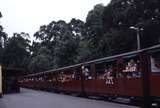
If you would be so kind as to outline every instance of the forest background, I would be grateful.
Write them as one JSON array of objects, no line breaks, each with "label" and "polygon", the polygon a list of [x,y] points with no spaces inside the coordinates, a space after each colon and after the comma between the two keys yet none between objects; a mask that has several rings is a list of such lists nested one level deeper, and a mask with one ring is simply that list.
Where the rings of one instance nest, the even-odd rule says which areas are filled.
[{"label": "forest background", "polygon": [[[24,32],[18,33],[14,33],[11,37],[5,32],[3,27],[4,26],[0,25],[0,63],[3,67],[12,68],[21,68],[25,70],[24,74],[35,73],[66,66],[75,64],[87,61],[109,56],[126,52],[137,50],[137,32],[140,36],[140,44],[141,48],[149,47],[160,43],[160,0],[113,0],[106,6],[99,4],[95,5],[93,9],[89,11],[85,22],[78,19],[72,18],[67,24],[64,20],[54,21],[50,22],[48,25],[44,25],[40,26],[39,30],[34,33],[35,40],[31,40],[29,34]],[[0,13],[0,19],[2,16],[1,11]],[[138,29],[131,29],[136,28]]]}]

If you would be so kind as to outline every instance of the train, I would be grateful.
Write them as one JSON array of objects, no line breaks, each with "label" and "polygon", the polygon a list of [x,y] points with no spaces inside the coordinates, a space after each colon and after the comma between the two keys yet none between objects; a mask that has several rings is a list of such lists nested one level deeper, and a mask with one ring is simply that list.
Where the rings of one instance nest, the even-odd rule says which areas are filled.
[{"label": "train", "polygon": [[124,97],[129,99],[132,101],[143,101],[146,106],[148,106],[155,102],[159,105],[160,97],[160,85],[159,87],[160,81],[160,45],[155,45],[155,46],[121,54],[111,56],[98,59],[77,64],[56,69],[54,69],[38,73],[31,74],[19,77],[18,81],[21,87],[29,88],[39,90],[44,90],[57,92],[72,93],[76,93],[80,95],[89,96],[91,95],[103,97],[108,100],[114,99],[118,97]]}]

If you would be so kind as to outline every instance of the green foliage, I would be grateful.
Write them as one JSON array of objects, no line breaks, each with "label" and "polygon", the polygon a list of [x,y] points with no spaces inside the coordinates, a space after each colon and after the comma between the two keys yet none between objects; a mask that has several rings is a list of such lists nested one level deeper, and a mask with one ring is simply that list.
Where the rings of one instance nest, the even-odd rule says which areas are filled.
[{"label": "green foliage", "polygon": [[[106,31],[104,32],[107,34],[112,34],[113,43],[115,42],[116,44],[112,45],[114,44],[111,45],[115,51],[113,52],[116,53],[127,52],[131,50],[135,50],[136,48],[136,44],[135,46],[136,40],[136,34],[132,32],[137,32],[132,30],[131,31],[130,27],[133,26],[140,29],[141,28],[145,29],[144,30],[139,32],[141,41],[141,48],[143,48],[151,46],[160,42],[156,41],[160,38],[159,33],[160,33],[158,28],[160,28],[159,22],[160,14],[160,1],[158,0],[133,0],[112,0],[110,4],[109,5],[105,7],[103,15],[103,27]],[[117,50],[115,49],[121,49],[121,51]],[[117,41],[118,39],[119,44],[117,44],[117,43]],[[135,41],[131,41],[132,38]],[[121,39],[123,41],[119,42]],[[155,28],[156,29],[151,29],[151,28]]]},{"label": "green foliage", "polygon": [[[126,52],[136,50],[137,46],[136,31],[129,27],[143,28],[144,30],[139,32],[141,41],[141,48],[148,47],[160,43],[160,0],[112,0],[107,6],[103,6],[103,4],[99,4],[95,5],[93,9],[89,11],[85,22],[74,18],[68,23],[62,20],[57,21],[53,21],[47,25],[42,25],[37,32],[35,32],[34,36],[39,42],[33,41],[31,47],[29,40],[25,37],[29,35],[25,33],[18,34],[17,32],[13,37],[7,38],[6,32],[3,32],[3,28],[4,27],[0,26],[0,62],[2,62],[3,57],[3,64],[8,67],[20,67],[29,68],[33,72],[39,72],[47,70],[53,68],[57,68],[82,62],[112,55]],[[2,16],[0,13],[0,17]]]},{"label": "green foliage", "polygon": [[[47,25],[44,25],[40,27],[39,31],[38,31],[33,35],[41,42],[33,42],[33,44],[31,48],[32,55],[32,59],[30,63],[30,66],[34,66],[31,68],[35,68],[34,67],[36,68],[31,70],[36,70],[37,68],[36,63],[41,57],[45,62],[45,59],[47,63],[47,59],[43,58],[47,55],[38,53],[38,49],[42,47],[45,47],[52,52],[50,54],[51,60],[49,60],[50,65],[45,66],[49,68],[55,68],[73,64],[78,62],[77,58],[79,45],[80,40],[83,38],[82,33],[83,35],[84,24],[81,20],[73,19],[68,23],[64,22],[66,21],[61,20],[57,21],[58,22],[53,21]],[[42,68],[41,70],[43,70]]]},{"label": "green foliage", "polygon": [[90,60],[91,60],[92,56],[91,57],[92,54],[89,47],[88,48],[89,45],[87,44],[89,44],[87,40],[83,40],[79,42],[78,54],[76,59],[78,64],[80,62],[84,62]]},{"label": "green foliage", "polygon": [[29,66],[28,66],[31,72],[39,72],[47,70],[51,68],[51,62],[50,62],[52,58],[50,55],[51,55],[51,51],[45,47],[41,47],[38,51],[36,56],[32,58],[30,63]]},{"label": "green foliage", "polygon": [[[2,61],[4,49],[6,42],[7,38],[7,34],[3,31],[3,28],[0,24],[0,64],[2,64]],[[1,11],[0,13],[0,19],[2,16]]]},{"label": "green foliage", "polygon": [[[85,42],[87,39],[88,43],[87,42],[88,46],[88,51],[89,51],[91,52],[87,54],[91,54],[89,58],[91,59],[95,59],[100,57],[102,56],[101,52],[97,53],[99,50],[99,46],[101,45],[100,41],[102,40],[103,34],[102,16],[104,9],[104,8],[103,4],[98,4],[94,6],[94,9],[89,12],[87,16],[85,26],[85,30],[86,34],[85,35]],[[82,57],[85,58],[87,57]]]},{"label": "green foliage", "polygon": [[4,50],[3,61],[4,66],[8,67],[17,68],[21,68],[26,67],[26,63],[27,64],[25,60],[29,58],[30,54],[29,50],[30,44],[29,46],[30,41],[27,39],[29,36],[28,34],[24,33],[19,33],[21,34],[15,33],[14,32],[13,37],[11,37],[7,40],[6,45]]},{"label": "green foliage", "polygon": [[[33,35],[42,42],[32,44],[34,45],[32,57],[36,57],[38,49],[42,46],[47,47],[51,52],[52,62],[50,62],[54,68],[60,67],[76,63],[82,62],[99,58],[115,54],[136,50],[137,45],[136,38],[136,31],[130,29],[131,25],[132,26],[145,29],[142,31],[140,31],[141,39],[141,44],[142,48],[150,46],[158,43],[159,35],[159,14],[160,16],[159,8],[159,4],[160,4],[158,0],[151,1],[151,0],[146,1],[144,0],[139,1],[137,0],[112,0],[109,5],[103,7],[103,4],[99,4],[95,5],[93,9],[88,12],[85,23],[77,19],[73,19],[68,23],[62,20],[56,22],[52,21],[50,24],[41,26],[39,30]],[[149,29],[153,27],[155,29]],[[154,32],[154,37],[153,35]]]}]

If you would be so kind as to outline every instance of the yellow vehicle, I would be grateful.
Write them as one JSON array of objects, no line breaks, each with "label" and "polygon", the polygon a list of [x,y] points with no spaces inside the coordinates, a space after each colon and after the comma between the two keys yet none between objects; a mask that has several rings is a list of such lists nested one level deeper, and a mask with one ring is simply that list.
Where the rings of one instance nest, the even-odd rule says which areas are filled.
[{"label": "yellow vehicle", "polygon": [[0,97],[2,97],[2,66],[0,64]]}]

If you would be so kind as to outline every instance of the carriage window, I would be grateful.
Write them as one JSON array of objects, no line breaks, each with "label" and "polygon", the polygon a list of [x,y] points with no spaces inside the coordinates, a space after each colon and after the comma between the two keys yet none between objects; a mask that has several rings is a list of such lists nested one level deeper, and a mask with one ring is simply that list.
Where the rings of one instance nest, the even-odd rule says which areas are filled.
[{"label": "carriage window", "polygon": [[105,79],[104,77],[105,69],[105,65],[104,67],[105,63],[98,63],[100,64],[96,64],[96,73],[97,79]]},{"label": "carriage window", "polygon": [[72,79],[76,80],[80,80],[81,76],[80,73],[81,69],[80,68],[77,68],[73,69],[72,75]]},{"label": "carriage window", "polygon": [[74,80],[80,80],[81,76],[81,72],[80,74],[81,70],[81,68],[74,68],[70,69],[67,69],[63,71],[62,70],[58,76],[58,80],[62,82],[68,82]]},{"label": "carriage window", "polygon": [[43,81],[47,81],[49,77],[48,75],[43,75],[42,78]]},{"label": "carriage window", "polygon": [[58,72],[58,76],[57,80],[61,82],[63,80],[63,76],[64,72],[63,71],[59,71],[61,72]]},{"label": "carriage window", "polygon": [[38,80],[37,76],[34,77],[35,81],[39,81]]},{"label": "carriage window", "polygon": [[97,79],[103,79],[104,80],[106,84],[114,84],[114,81],[113,81],[116,76],[116,63],[114,62],[104,62],[102,63],[96,64],[96,67]]},{"label": "carriage window", "polygon": [[123,76],[128,77],[126,78],[140,77],[141,77],[140,64],[140,60],[136,58],[131,58],[127,60],[124,62],[125,65],[122,71],[123,72]]},{"label": "carriage window", "polygon": [[151,60],[151,71],[154,73],[160,73],[160,55],[157,53],[153,54],[152,55],[150,58]]},{"label": "carriage window", "polygon": [[46,81],[51,82],[52,82],[56,81],[55,74],[51,73],[49,73],[48,75],[47,73]]},{"label": "carriage window", "polygon": [[85,80],[87,80],[92,79],[91,70],[90,71],[90,66],[82,66],[82,72],[85,78]]},{"label": "carriage window", "polygon": [[60,77],[60,81],[63,82],[68,82],[72,80],[72,75],[71,70],[64,70],[66,71],[62,71]]},{"label": "carriage window", "polygon": [[[43,82],[45,80],[44,77],[40,76],[39,78],[40,79],[38,80]],[[45,77],[46,77],[46,76],[45,75]]]},{"label": "carriage window", "polygon": [[56,74],[52,74],[52,80],[54,83],[57,79],[55,78],[57,77]]}]

